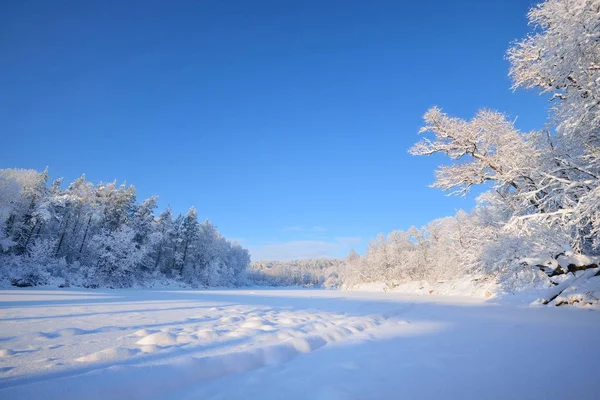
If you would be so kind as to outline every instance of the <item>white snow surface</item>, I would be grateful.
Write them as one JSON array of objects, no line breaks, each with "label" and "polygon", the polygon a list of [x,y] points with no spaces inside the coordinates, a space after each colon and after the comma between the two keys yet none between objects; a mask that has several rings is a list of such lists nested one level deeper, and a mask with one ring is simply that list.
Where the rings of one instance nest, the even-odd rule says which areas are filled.
[{"label": "white snow surface", "polygon": [[437,399],[441,398],[486,399],[526,398],[531,399],[600,398],[600,382],[593,378],[600,352],[593,339],[600,336],[600,312],[568,307],[534,307],[470,297],[404,295],[396,292],[337,291],[292,289],[288,290],[80,290],[0,290],[0,399],[401,399]]}]

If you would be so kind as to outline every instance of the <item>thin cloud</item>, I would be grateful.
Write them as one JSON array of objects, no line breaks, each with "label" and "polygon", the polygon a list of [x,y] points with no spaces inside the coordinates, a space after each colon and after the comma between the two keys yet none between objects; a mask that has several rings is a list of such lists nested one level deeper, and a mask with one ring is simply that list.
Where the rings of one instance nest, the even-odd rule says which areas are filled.
[{"label": "thin cloud", "polygon": [[286,232],[294,232],[301,231],[304,229],[300,226],[290,226],[289,227],[285,227],[281,230],[283,231]]},{"label": "thin cloud", "polygon": [[320,226],[304,227],[306,226],[291,226],[287,227],[284,227],[282,230],[285,232],[322,232],[327,231],[327,228]]},{"label": "thin cloud", "polygon": [[332,258],[343,257],[350,249],[351,245],[362,242],[362,238],[358,237],[338,237],[331,241],[319,240],[303,240],[274,243],[271,242],[256,246],[250,246],[250,250],[253,261],[262,260],[287,260],[328,257]]},{"label": "thin cloud", "polygon": [[363,239],[362,237],[336,237],[335,240],[341,244],[348,245],[352,245],[360,243],[364,240]]}]

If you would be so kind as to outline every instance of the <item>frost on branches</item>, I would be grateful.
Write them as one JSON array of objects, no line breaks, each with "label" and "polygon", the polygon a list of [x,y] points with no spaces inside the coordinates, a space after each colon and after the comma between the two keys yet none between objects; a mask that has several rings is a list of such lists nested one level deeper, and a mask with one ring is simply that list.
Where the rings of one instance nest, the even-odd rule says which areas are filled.
[{"label": "frost on branches", "polygon": [[225,286],[238,284],[251,260],[248,251],[222,237],[209,221],[199,223],[196,210],[192,207],[186,215],[174,218],[171,210],[167,208],[157,218],[154,213],[157,200],[155,196],[138,203],[133,186],[100,183],[96,185],[86,181],[83,176],[63,190],[60,179],[48,186],[48,173],[30,170],[0,169],[0,280],[18,286],[29,286],[52,284],[92,287],[129,287],[135,285],[151,286],[157,284],[178,283],[193,286]]},{"label": "frost on branches", "polygon": [[542,131],[523,134],[501,113],[485,110],[480,112],[470,121],[448,116],[436,107],[425,113],[425,124],[420,133],[432,133],[433,139],[426,137],[410,150],[414,155],[446,154],[455,164],[439,168],[434,186],[461,194],[465,193],[474,185],[489,182],[497,202],[512,213],[506,227],[526,237],[533,236],[536,229],[549,229],[570,237],[570,249],[578,253],[594,253],[598,251],[600,199],[600,150],[600,1],[572,0],[550,0],[539,5],[529,12],[530,23],[534,26],[535,32],[522,41],[515,44],[508,52],[514,87],[537,88],[543,93],[551,93],[553,119],[554,125]]},{"label": "frost on branches", "polygon": [[344,260],[328,258],[319,258],[315,259],[309,259],[285,261],[256,261],[251,264],[248,270],[247,276],[249,281],[254,284],[268,286],[318,286],[328,288],[338,288],[342,283],[342,279],[345,268]]},{"label": "frost on branches", "polygon": [[[481,110],[470,120],[449,116],[436,106],[425,113],[422,139],[409,150],[414,155],[444,154],[451,161],[437,170],[433,186],[457,195],[466,195],[475,184],[489,189],[479,197],[477,207],[470,213],[460,212],[455,216],[434,221],[421,229],[412,228],[407,232],[393,232],[372,242],[364,257],[349,256],[346,281],[349,285],[380,281],[392,285],[419,280],[434,282],[459,277],[493,280],[511,292],[536,287],[557,287],[586,268],[595,269],[600,250],[600,0],[548,0],[534,7],[528,15],[533,32],[508,50],[513,88],[534,89],[549,97],[551,124],[538,131],[521,133],[510,118],[496,110]],[[566,254],[590,262],[585,265],[567,264],[564,260]],[[558,275],[568,273],[569,277],[558,279]]]},{"label": "frost on branches", "polygon": [[577,142],[572,144],[596,147],[600,144],[600,0],[549,0],[533,8],[528,15],[530,24],[535,30],[522,41],[515,43],[508,53],[508,58],[511,64],[510,73],[514,83],[513,88],[536,89],[551,96],[553,112],[557,131],[564,135],[573,136]]}]

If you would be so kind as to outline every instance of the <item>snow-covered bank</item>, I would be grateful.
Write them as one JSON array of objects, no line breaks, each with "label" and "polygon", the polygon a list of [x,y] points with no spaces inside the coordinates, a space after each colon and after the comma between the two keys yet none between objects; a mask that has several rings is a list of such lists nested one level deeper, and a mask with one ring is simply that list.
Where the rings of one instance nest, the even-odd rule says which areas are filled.
[{"label": "snow-covered bank", "polygon": [[[582,337],[596,337],[600,332],[600,314],[569,308],[542,308],[486,303],[482,298],[428,295],[410,296],[387,292],[358,292],[323,290],[211,290],[207,291],[123,290],[0,290],[0,399],[103,399],[282,398],[436,398],[443,397],[478,398],[593,398],[600,390],[600,384],[588,379],[572,386],[547,384],[559,365],[573,365],[582,370],[592,370],[599,354]],[[556,331],[570,346],[554,346],[548,352],[548,343],[538,339]]]},{"label": "snow-covered bank", "polygon": [[600,268],[596,268],[562,276],[558,279],[550,280],[537,285],[514,292],[506,291],[499,285],[491,280],[484,280],[464,279],[444,281],[434,283],[421,281],[399,284],[375,283],[365,284],[352,288],[347,289],[351,291],[368,292],[390,292],[407,295],[423,295],[460,296],[487,299],[500,303],[515,303],[536,305],[559,306],[566,305],[600,311]]},{"label": "snow-covered bank", "polygon": [[347,290],[354,291],[363,291],[367,292],[380,291],[391,292],[409,295],[430,295],[459,296],[486,299],[493,297],[499,290],[498,284],[489,279],[467,276],[460,279],[448,280],[436,282],[422,281],[414,281],[405,283],[401,283],[393,281],[389,283],[381,282],[377,282],[359,285],[355,287],[348,287]]},{"label": "snow-covered bank", "polygon": [[600,258],[567,253],[556,258],[526,258],[520,260],[520,268],[514,271],[493,276],[479,275],[466,275],[452,279],[441,280],[435,282],[424,280],[405,282],[392,281],[388,282],[375,282],[346,287],[346,289],[361,291],[387,291],[413,295],[436,295],[465,296],[488,299],[493,298],[502,302],[525,303],[555,306],[571,305],[577,307],[600,310]]}]

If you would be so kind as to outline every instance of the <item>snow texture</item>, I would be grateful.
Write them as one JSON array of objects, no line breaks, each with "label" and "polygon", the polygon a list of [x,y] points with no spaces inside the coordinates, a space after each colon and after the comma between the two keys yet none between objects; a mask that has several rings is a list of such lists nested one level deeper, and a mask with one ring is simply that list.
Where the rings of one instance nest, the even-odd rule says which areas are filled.
[{"label": "snow texture", "polygon": [[[113,290],[108,291],[19,289],[0,291],[0,399],[21,399],[297,399],[484,398],[597,399],[600,383],[574,372],[575,384],[553,384],[550,378],[567,365],[574,371],[592,371],[600,354],[587,339],[600,335],[600,313],[564,307],[532,307],[501,303],[487,303],[479,297],[409,296],[398,293],[318,290],[211,290],[207,291]],[[553,335],[567,347],[546,338]]]}]

